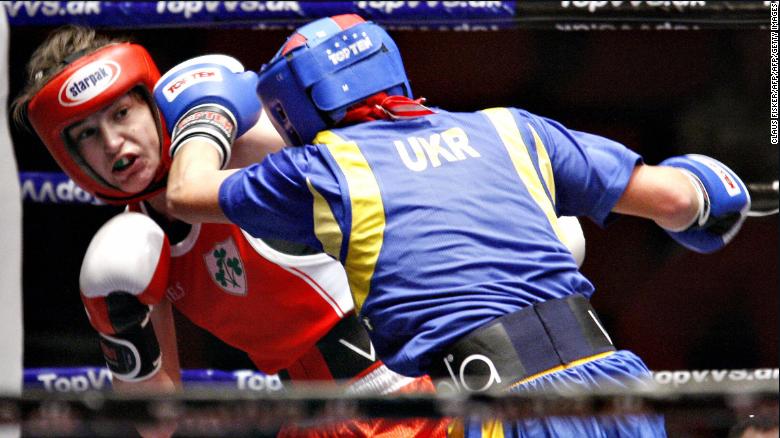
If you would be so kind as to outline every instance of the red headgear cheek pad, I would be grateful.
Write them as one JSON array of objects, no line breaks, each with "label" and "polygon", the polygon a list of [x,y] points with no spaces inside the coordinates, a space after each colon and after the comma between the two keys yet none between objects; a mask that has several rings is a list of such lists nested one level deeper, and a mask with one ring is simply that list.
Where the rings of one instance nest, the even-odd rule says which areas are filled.
[{"label": "red headgear cheek pad", "polygon": [[160,74],[149,54],[142,46],[129,43],[120,43],[107,46],[72,62],[50,80],[28,103],[27,112],[31,125],[65,173],[81,187],[107,203],[122,204],[140,201],[160,192],[164,189],[170,162],[168,156],[161,156],[161,165],[149,186],[139,193],[127,193],[106,182],[87,165],[66,138],[65,134],[68,127],[107,106],[136,87],[141,87],[158,121],[158,130],[161,140],[161,153],[169,139],[158,111],[149,97]]}]

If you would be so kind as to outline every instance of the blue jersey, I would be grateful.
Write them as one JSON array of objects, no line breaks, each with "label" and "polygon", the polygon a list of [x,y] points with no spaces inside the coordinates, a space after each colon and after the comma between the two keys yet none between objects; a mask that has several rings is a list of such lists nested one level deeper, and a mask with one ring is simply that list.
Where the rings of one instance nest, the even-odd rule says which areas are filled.
[{"label": "blue jersey", "polygon": [[323,250],[344,263],[355,303],[381,358],[394,370],[406,375],[422,375],[435,354],[462,336],[496,318],[537,302],[579,293],[590,297],[594,286],[580,273],[570,252],[562,242],[556,218],[563,215],[587,216],[604,225],[641,157],[620,144],[595,135],[569,130],[557,123],[514,108],[495,108],[473,113],[442,112],[409,120],[371,122],[319,133],[314,146],[290,147],[230,176],[220,188],[220,204],[227,217],[254,236],[294,240]]}]

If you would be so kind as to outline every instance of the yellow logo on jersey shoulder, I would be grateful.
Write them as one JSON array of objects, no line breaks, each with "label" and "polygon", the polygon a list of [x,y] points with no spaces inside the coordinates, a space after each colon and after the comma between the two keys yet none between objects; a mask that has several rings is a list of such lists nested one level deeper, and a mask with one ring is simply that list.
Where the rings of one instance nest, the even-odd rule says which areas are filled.
[{"label": "yellow logo on jersey shoulder", "polygon": [[[427,169],[429,165],[434,168],[442,165],[442,160],[449,162],[463,161],[470,157],[475,158],[481,157],[478,151],[470,146],[468,136],[462,128],[454,127],[439,133],[434,133],[427,138],[421,137],[407,137],[405,141],[397,139],[393,142],[404,165],[412,171],[419,172]],[[409,155],[409,147],[411,149],[414,159]]]}]

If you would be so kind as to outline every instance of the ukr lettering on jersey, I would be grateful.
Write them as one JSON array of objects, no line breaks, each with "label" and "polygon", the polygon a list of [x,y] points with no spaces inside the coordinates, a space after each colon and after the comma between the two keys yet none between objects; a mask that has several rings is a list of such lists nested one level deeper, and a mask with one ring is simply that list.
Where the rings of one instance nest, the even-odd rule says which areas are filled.
[{"label": "ukr lettering on jersey", "polygon": [[407,168],[413,171],[418,172],[426,170],[429,166],[433,168],[439,167],[445,162],[456,162],[465,160],[469,158],[477,158],[481,157],[480,153],[469,144],[469,139],[463,128],[455,127],[439,133],[434,133],[427,138],[421,137],[408,137],[404,140],[397,140],[393,142],[402,161]]}]

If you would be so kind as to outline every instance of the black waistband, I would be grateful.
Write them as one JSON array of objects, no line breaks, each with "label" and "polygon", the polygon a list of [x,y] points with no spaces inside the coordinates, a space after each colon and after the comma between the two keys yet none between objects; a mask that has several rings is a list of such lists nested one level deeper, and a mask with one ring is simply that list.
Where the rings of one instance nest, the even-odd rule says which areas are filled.
[{"label": "black waistband", "polygon": [[299,373],[305,369],[305,376],[297,374],[292,369],[279,371],[279,375],[282,380],[350,380],[365,373],[367,369],[374,367],[379,360],[372,345],[367,332],[354,313],[353,311],[347,314],[322,337],[313,348],[316,352],[309,350],[302,358],[298,358],[295,365]]},{"label": "black waistband", "polygon": [[590,356],[616,350],[587,299],[581,295],[573,295],[568,297],[541,302],[499,318],[459,339],[433,361],[430,372],[431,377],[447,382],[452,382],[457,390],[479,391],[494,387],[506,387],[534,375]]}]

